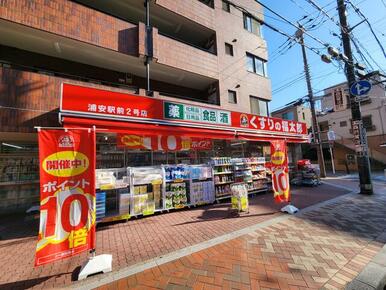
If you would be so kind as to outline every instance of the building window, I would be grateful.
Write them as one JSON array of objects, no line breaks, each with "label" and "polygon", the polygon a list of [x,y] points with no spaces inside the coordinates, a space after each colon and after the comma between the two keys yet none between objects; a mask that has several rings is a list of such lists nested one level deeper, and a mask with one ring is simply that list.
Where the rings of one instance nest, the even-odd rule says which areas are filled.
[{"label": "building window", "polygon": [[340,121],[340,127],[347,127],[347,121]]},{"label": "building window", "polygon": [[267,70],[266,61],[256,56],[249,53],[246,53],[247,59],[247,70],[250,72],[252,72],[266,77],[267,75]]},{"label": "building window", "polygon": [[261,36],[261,26],[259,22],[255,19],[251,17],[251,16],[244,13],[243,12],[244,29],[258,36]]},{"label": "building window", "polygon": [[230,6],[229,2],[223,0],[222,3],[222,9],[227,12],[230,12]]},{"label": "building window", "polygon": [[228,90],[228,102],[231,103],[236,104],[237,102],[237,96],[236,91]]},{"label": "building window", "polygon": [[233,46],[231,44],[227,43],[225,43],[225,54],[232,56],[234,55],[233,52]]},{"label": "building window", "polygon": [[326,131],[330,130],[329,129],[329,125],[328,121],[324,121],[319,123],[319,128],[321,132]]},{"label": "building window", "polygon": [[305,113],[303,111],[302,114],[303,120],[305,120]]},{"label": "building window", "polygon": [[282,119],[287,120],[295,120],[295,116],[293,111],[288,111],[290,112],[286,112],[282,114]]},{"label": "building window", "polygon": [[268,116],[268,101],[258,98],[254,96],[250,96],[250,101],[251,113],[257,115],[264,116]]},{"label": "building window", "polygon": [[214,8],[214,1],[212,0],[199,0],[199,1],[212,8]]}]

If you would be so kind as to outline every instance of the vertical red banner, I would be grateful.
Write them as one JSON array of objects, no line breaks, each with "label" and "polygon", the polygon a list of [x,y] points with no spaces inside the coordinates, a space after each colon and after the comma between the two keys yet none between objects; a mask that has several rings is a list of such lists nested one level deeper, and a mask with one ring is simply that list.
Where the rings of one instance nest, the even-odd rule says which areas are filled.
[{"label": "vertical red banner", "polygon": [[270,164],[272,172],[272,184],[274,193],[274,197],[275,201],[280,203],[283,202],[290,202],[290,193],[289,174],[288,169],[287,148],[286,141],[282,140],[275,140],[271,142],[271,164]]},{"label": "vertical red banner", "polygon": [[95,175],[96,141],[95,130],[70,130],[42,130],[38,132],[39,142],[40,176],[40,224],[38,240],[36,251],[35,266],[41,265],[72,256],[84,251],[95,248]]}]

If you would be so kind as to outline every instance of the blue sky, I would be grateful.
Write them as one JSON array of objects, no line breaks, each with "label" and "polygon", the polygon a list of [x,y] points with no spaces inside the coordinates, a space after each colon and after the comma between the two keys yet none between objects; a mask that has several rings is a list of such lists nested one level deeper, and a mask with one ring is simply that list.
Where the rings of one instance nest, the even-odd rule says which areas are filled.
[{"label": "blue sky", "polygon": [[[264,26],[263,31],[264,37],[268,44],[269,53],[268,72],[272,82],[273,97],[269,107],[272,111],[294,100],[307,94],[306,82],[303,76],[304,71],[300,46],[296,44],[282,55],[280,47],[288,39]],[[313,36],[338,48],[342,48],[340,39],[332,33],[340,34],[338,26],[321,14],[305,0],[260,0],[266,5],[294,23],[307,15],[303,23],[312,17],[315,22],[316,27],[308,32]],[[307,49],[312,79],[313,89],[315,93],[334,84],[345,81],[345,76],[338,64],[327,64],[321,61],[319,56]],[[386,0],[350,0],[354,5],[358,7],[369,20],[382,44],[386,48]],[[352,31],[354,35],[366,49],[374,60],[365,54],[375,70],[379,69],[375,62],[386,72],[386,59],[366,23],[362,23]],[[264,11],[266,22],[284,31],[290,35],[294,35],[296,29],[281,21],[269,11]],[[339,20],[336,8],[336,0],[313,0],[332,16],[335,20]],[[348,5],[348,22],[352,26],[362,21],[352,8]],[[323,53],[327,53],[321,44],[306,35],[305,40],[307,45],[318,49]],[[352,48],[358,59],[362,62],[354,47]]]}]

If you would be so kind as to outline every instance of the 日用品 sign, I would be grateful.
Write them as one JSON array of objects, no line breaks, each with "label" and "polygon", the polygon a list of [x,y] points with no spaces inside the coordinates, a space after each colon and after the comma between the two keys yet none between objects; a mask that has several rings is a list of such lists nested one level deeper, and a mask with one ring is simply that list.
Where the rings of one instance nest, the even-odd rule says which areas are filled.
[{"label": "\u65e5\u7528\u54c1 sign", "polygon": [[164,115],[165,119],[180,120],[188,121],[205,123],[223,125],[231,125],[231,116],[230,112],[208,108],[202,107],[169,102],[164,102]]}]

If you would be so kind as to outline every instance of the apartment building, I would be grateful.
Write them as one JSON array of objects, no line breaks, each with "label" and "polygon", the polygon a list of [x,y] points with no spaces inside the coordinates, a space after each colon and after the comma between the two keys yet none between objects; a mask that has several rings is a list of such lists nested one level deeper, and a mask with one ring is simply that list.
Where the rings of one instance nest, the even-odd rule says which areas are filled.
[{"label": "apartment building", "polygon": [[[335,166],[338,170],[346,171],[347,170],[357,170],[357,166],[355,156],[355,146],[353,141],[352,128],[352,121],[349,97],[349,89],[346,82],[324,89],[324,96],[321,101],[321,106],[322,112],[318,117],[319,126],[322,133],[322,139],[324,143],[324,147],[328,147],[327,131],[334,131],[336,140],[333,143]],[[386,149],[383,145],[386,141],[385,129],[386,127],[386,100],[384,79],[378,74],[371,78],[373,85],[372,89],[369,94],[361,99],[361,110],[363,123],[367,133],[370,161],[373,170],[381,170],[385,168],[386,160]]]},{"label": "apartment building", "polygon": [[[271,116],[273,117],[300,122],[305,122],[308,132],[311,132],[312,124],[312,119],[311,112],[310,108],[303,105],[291,104],[271,112]],[[304,158],[304,154],[302,144],[290,144],[288,147],[288,156],[290,165],[296,166],[297,161]]]},{"label": "apartment building", "polygon": [[307,124],[307,128],[310,129],[312,126],[312,121],[311,112],[310,108],[303,105],[289,105],[274,111],[270,114],[274,117],[281,118],[287,120],[292,120],[300,122],[303,122]]},{"label": "apartment building", "polygon": [[[268,103],[271,98],[271,85],[267,70],[267,45],[262,35],[260,23],[248,14],[237,9],[227,1],[217,0],[147,0],[79,0],[75,1],[65,0],[21,0],[17,1],[0,1],[0,176],[0,208],[24,208],[38,201],[38,156],[36,127],[62,127],[64,119],[61,104],[63,83],[83,88],[96,89],[106,93],[121,93],[136,96],[146,96],[155,100],[178,102],[192,106],[204,106],[212,110],[226,110],[268,116]],[[258,18],[263,19],[262,9],[254,0],[238,0],[237,4],[245,8]],[[146,8],[144,2],[149,4],[150,27],[146,26]],[[148,56],[149,60],[149,79],[145,63]],[[109,136],[104,136],[102,141],[107,140]]]}]

